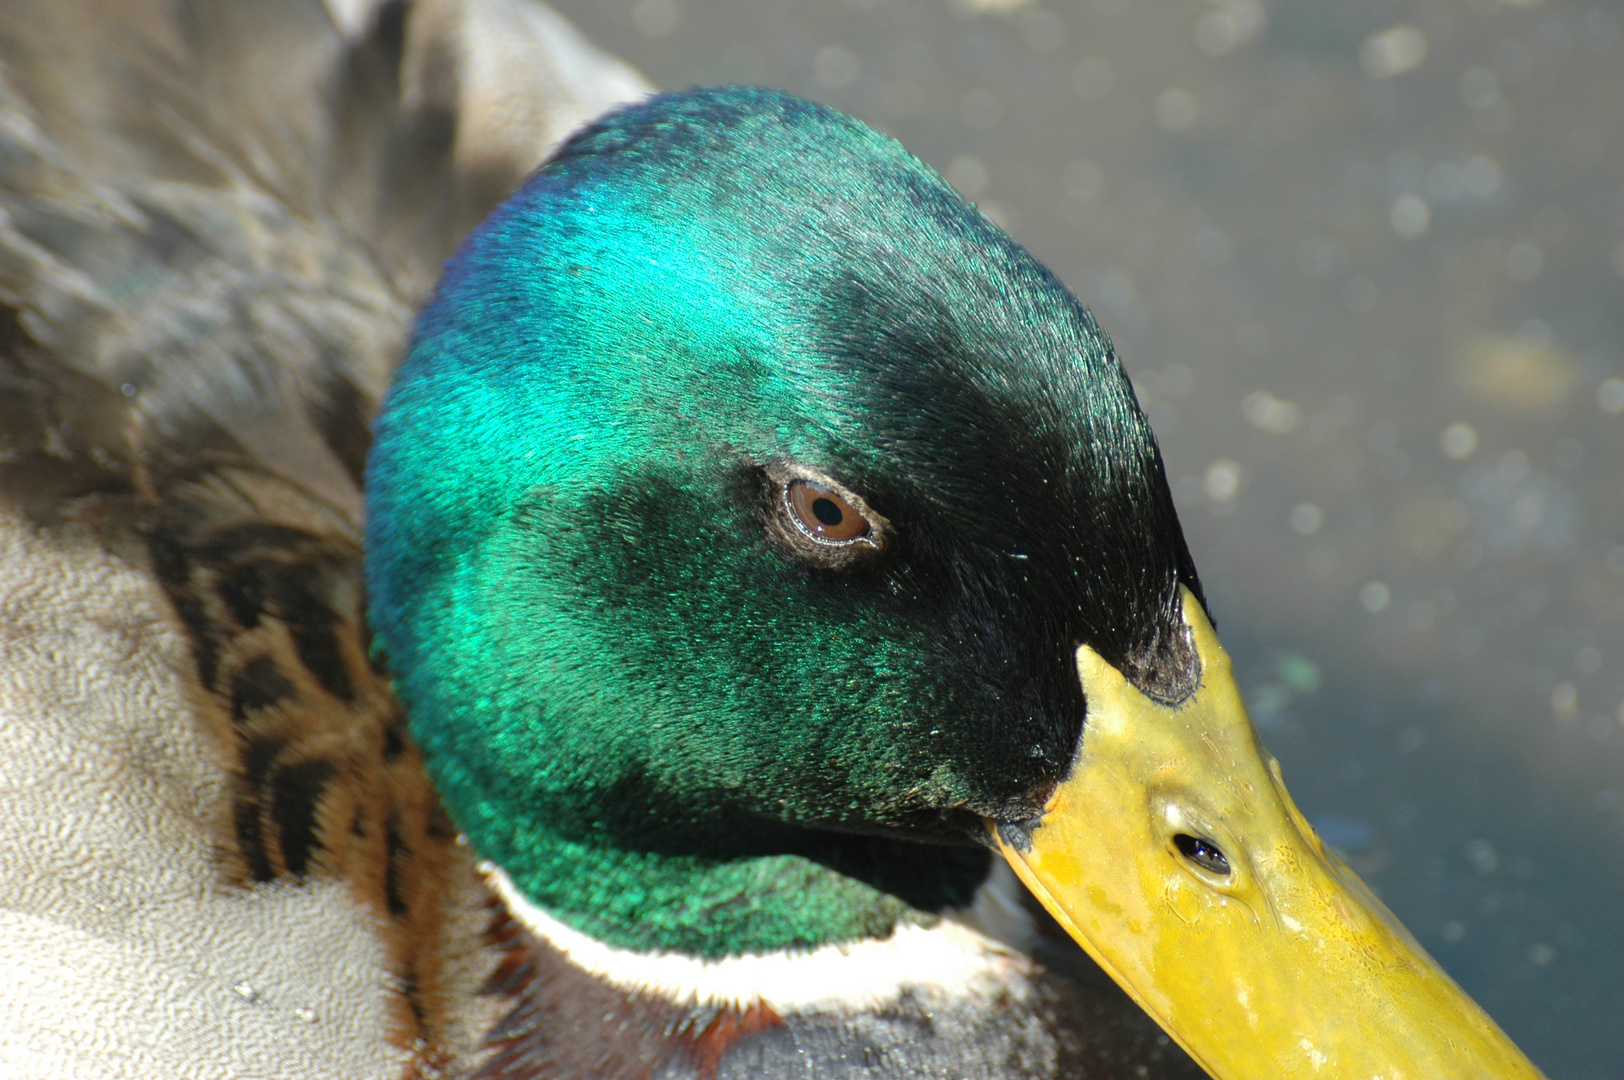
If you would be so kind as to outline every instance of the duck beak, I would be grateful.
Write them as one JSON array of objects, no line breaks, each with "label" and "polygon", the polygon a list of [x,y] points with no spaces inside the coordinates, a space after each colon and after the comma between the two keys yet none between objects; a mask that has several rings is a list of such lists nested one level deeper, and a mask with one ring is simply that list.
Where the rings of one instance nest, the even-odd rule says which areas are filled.
[{"label": "duck beak", "polygon": [[1086,645],[1076,657],[1089,712],[1074,767],[1035,823],[993,826],[998,844],[1016,873],[1083,948],[1217,1080],[1275,1080],[1283,1076],[1328,1076],[1353,1080],[1492,1080],[1542,1075],[1484,1012],[1451,980],[1370,890],[1316,835],[1286,792],[1278,763],[1261,745],[1244,707],[1230,663],[1198,601],[1185,589],[1182,606],[1200,662],[1201,684],[1187,700],[1172,706],[1145,696]]}]

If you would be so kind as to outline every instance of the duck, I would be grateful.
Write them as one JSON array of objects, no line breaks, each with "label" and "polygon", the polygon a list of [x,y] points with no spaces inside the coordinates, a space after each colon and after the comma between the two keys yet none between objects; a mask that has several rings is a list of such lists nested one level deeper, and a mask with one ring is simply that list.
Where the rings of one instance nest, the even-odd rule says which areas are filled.
[{"label": "duck", "polygon": [[[71,86],[39,61],[94,47],[54,23],[9,26],[5,92],[4,439],[0,465],[0,700],[9,816],[0,837],[0,1066],[32,1076],[943,1077],[1539,1077],[1538,1071],[1304,821],[1251,723],[1208,612],[1152,433],[1104,329],[1051,272],[891,137],[785,91],[731,87],[652,95],[522,0],[343,6],[158,4],[169,20],[113,19],[95,34],[141,62]],[[560,142],[456,108],[482,86],[539,93],[548,66],[515,58],[563,39],[622,98]],[[283,67],[292,56],[317,68],[287,102],[250,88],[261,127],[219,129],[242,114],[189,88]],[[76,127],[135,86],[160,103],[99,140]],[[55,92],[70,107],[59,125],[38,112]],[[532,79],[481,79],[482,62]]]}]

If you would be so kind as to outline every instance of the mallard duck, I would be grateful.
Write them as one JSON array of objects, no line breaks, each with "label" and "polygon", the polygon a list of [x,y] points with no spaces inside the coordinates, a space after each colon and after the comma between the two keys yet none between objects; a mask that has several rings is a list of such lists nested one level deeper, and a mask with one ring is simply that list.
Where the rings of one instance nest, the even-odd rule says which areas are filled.
[{"label": "mallard duck", "polygon": [[[1050,273],[896,143],[851,119],[781,92],[733,88],[660,96],[616,110],[573,136],[462,245],[445,270],[369,434],[423,270],[467,210],[517,176],[457,172],[458,126],[417,128],[408,57],[457,69],[458,12],[535,10],[519,4],[386,6],[342,32],[321,8],[199,5],[141,40],[201,63],[227,26],[226,70],[316,54],[329,81],[290,114],[332,117],[332,139],[285,161],[258,129],[219,141],[211,101],[141,117],[171,140],[168,174],[147,175],[135,141],[88,170],[71,122],[53,136],[33,110],[52,80],[9,59],[4,286],[7,454],[0,587],[9,819],[0,832],[0,1060],[33,1076],[1173,1076],[1532,1077],[1540,1075],[1303,822],[1247,718],[1180,530],[1155,442],[1102,329]],[[396,220],[392,205],[322,192],[359,171],[417,212]],[[70,38],[8,29],[39,57]]]}]

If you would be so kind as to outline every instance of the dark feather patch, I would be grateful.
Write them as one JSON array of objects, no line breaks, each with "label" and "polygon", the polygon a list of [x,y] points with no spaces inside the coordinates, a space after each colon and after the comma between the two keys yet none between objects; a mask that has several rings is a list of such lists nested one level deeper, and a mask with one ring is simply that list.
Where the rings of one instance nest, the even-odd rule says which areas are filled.
[{"label": "dark feather patch", "polygon": [[324,788],[338,770],[331,762],[317,759],[279,769],[271,780],[272,803],[270,812],[277,826],[284,861],[290,874],[296,877],[304,877],[316,839],[317,809]]},{"label": "dark feather patch", "polygon": [[385,726],[383,730],[383,752],[386,760],[393,762],[398,759],[405,750],[406,742],[406,731],[404,714],[396,716],[393,721]]},{"label": "dark feather patch", "polygon": [[267,708],[296,692],[293,683],[280,672],[273,657],[266,655],[255,658],[235,673],[231,680],[231,707],[233,719],[240,723],[251,713]]},{"label": "dark feather patch", "polygon": [[287,745],[287,740],[278,738],[260,738],[243,743],[241,750],[241,774],[249,788],[258,789],[264,782],[282,749]]},{"label": "dark feather patch", "polygon": [[252,801],[240,800],[233,804],[233,818],[238,848],[247,866],[249,878],[256,882],[266,882],[274,879],[275,873],[265,846],[259,807]]},{"label": "dark feather patch", "polygon": [[225,575],[219,586],[219,593],[239,627],[247,631],[256,627],[265,608],[265,593],[260,566],[250,564]]},{"label": "dark feather patch", "polygon": [[407,905],[403,892],[403,864],[406,854],[400,834],[397,820],[392,818],[385,824],[385,843],[386,859],[384,888],[386,903],[391,914],[398,916],[406,913]]},{"label": "dark feather patch", "polygon": [[354,700],[354,688],[343,657],[340,652],[339,641],[333,627],[318,617],[307,619],[289,616],[289,625],[300,660],[326,691],[339,700],[349,702]]},{"label": "dark feather patch", "polygon": [[[364,400],[358,388],[349,381],[340,380],[333,383],[322,396],[312,403],[312,419],[324,442],[337,458],[358,488],[363,485],[366,458],[372,442],[369,423],[372,405]],[[330,369],[337,370],[339,365],[333,364]]]}]

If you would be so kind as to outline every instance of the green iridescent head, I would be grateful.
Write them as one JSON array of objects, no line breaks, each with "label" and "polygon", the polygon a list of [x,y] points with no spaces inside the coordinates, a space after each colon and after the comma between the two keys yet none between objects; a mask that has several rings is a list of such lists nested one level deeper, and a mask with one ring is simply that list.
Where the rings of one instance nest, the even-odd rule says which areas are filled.
[{"label": "green iridescent head", "polygon": [[1174,692],[1190,672],[1178,610],[1179,583],[1198,589],[1150,432],[1104,333],[1053,275],[891,139],[833,111],[782,93],[727,88],[663,96],[612,115],[575,137],[473,236],[449,265],[379,422],[369,473],[368,583],[378,638],[451,813],[479,850],[552,913],[611,941],[715,954],[882,932],[897,918],[961,898],[985,869],[982,820],[1033,817],[1071,762],[1085,715],[1073,654],[1085,642],[1144,687]]}]

